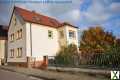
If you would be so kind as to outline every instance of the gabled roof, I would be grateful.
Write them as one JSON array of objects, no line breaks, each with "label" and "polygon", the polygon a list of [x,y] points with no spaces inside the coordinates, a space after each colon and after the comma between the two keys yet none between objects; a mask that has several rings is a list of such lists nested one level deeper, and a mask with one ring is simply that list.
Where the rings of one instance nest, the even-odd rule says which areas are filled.
[{"label": "gabled roof", "polygon": [[28,10],[17,7],[14,8],[14,9],[16,13],[20,15],[25,21],[38,24],[44,25],[56,28],[60,26],[58,25],[62,24],[55,19],[51,18],[50,17],[39,14],[33,11],[28,11]]},{"label": "gabled roof", "polygon": [[58,26],[63,26],[67,25],[75,28],[79,28],[75,26],[74,26],[71,24],[67,22],[65,22],[60,25]]},{"label": "gabled roof", "polygon": [[[63,23],[61,23],[55,19],[50,17],[39,14],[34,11],[31,11],[18,7],[15,6],[13,11],[14,13],[15,12],[20,15],[23,19],[23,20],[27,22],[39,24],[44,25],[55,28],[57,28],[61,27],[65,25],[68,25],[72,27],[79,28],[77,27],[65,22]],[[11,20],[10,18],[10,22],[9,25],[10,27]],[[12,12],[12,16],[13,16],[13,14]],[[13,17],[11,17],[11,18],[12,18]]]}]

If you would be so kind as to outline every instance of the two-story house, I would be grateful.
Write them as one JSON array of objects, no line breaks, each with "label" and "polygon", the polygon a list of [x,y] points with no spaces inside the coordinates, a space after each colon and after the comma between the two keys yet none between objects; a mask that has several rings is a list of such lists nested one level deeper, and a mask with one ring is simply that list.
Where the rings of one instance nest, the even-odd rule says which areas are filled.
[{"label": "two-story house", "polygon": [[47,56],[55,56],[58,51],[59,51],[61,46],[65,46],[72,43],[76,44],[78,47],[78,40],[77,27],[74,26],[68,23],[61,23],[55,19],[50,17],[39,14],[34,11],[30,11],[22,8],[16,7],[14,7],[14,8],[11,19],[9,27],[8,36],[8,56],[7,60],[9,65],[15,65],[28,66],[29,61],[43,61],[46,55]]}]

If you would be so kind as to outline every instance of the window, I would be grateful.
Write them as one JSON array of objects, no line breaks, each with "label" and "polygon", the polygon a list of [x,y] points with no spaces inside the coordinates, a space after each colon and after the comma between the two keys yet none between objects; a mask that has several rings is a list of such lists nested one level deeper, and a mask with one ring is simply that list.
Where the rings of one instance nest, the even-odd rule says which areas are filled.
[{"label": "window", "polygon": [[75,38],[75,32],[70,30],[69,33],[69,38]]},{"label": "window", "polygon": [[17,48],[17,56],[18,58],[22,57],[22,48]]},{"label": "window", "polygon": [[16,39],[19,39],[19,31],[17,31],[16,34]]},{"label": "window", "polygon": [[10,37],[10,41],[13,42],[14,40],[14,34],[11,34]]},{"label": "window", "polygon": [[14,22],[13,20],[13,23],[15,27],[17,23],[16,17],[13,18]]},{"label": "window", "polygon": [[10,52],[10,57],[13,58],[14,56],[14,49],[11,49]]},{"label": "window", "polygon": [[16,39],[21,39],[22,37],[22,29],[21,29],[19,30],[18,30],[16,35]]},{"label": "window", "polygon": [[22,37],[22,29],[20,29],[19,34],[19,39],[23,38]]},{"label": "window", "polygon": [[60,37],[61,38],[65,37],[64,36],[64,35],[63,31],[59,31]]},{"label": "window", "polygon": [[50,30],[48,30],[48,36],[49,38],[53,38],[53,32]]}]

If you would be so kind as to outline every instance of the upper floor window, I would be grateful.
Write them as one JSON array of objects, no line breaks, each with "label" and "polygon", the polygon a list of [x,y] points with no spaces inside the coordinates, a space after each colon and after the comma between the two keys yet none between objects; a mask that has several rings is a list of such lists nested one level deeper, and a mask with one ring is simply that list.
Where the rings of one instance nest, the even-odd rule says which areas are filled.
[{"label": "upper floor window", "polygon": [[17,48],[17,55],[18,59],[20,57],[22,57],[22,48]]},{"label": "upper floor window", "polygon": [[13,42],[14,40],[14,34],[11,34],[10,37],[10,41]]},{"label": "upper floor window", "polygon": [[49,38],[53,38],[53,31],[49,30],[48,31],[48,36]]},{"label": "upper floor window", "polygon": [[70,30],[69,33],[69,38],[75,38],[75,31]]},{"label": "upper floor window", "polygon": [[19,30],[18,30],[16,35],[16,39],[21,39],[22,37],[22,29],[21,29]]},{"label": "upper floor window", "polygon": [[10,52],[10,57],[13,58],[14,56],[14,49],[11,49]]}]

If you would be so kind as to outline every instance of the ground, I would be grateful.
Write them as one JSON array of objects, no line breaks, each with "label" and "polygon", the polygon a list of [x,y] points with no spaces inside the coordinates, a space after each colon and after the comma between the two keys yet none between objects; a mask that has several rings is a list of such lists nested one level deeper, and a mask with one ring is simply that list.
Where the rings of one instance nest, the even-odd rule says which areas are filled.
[{"label": "ground", "polygon": [[0,80],[44,80],[42,79],[37,78],[30,76],[24,75],[19,73],[7,71],[5,70],[1,70],[0,68]]}]

